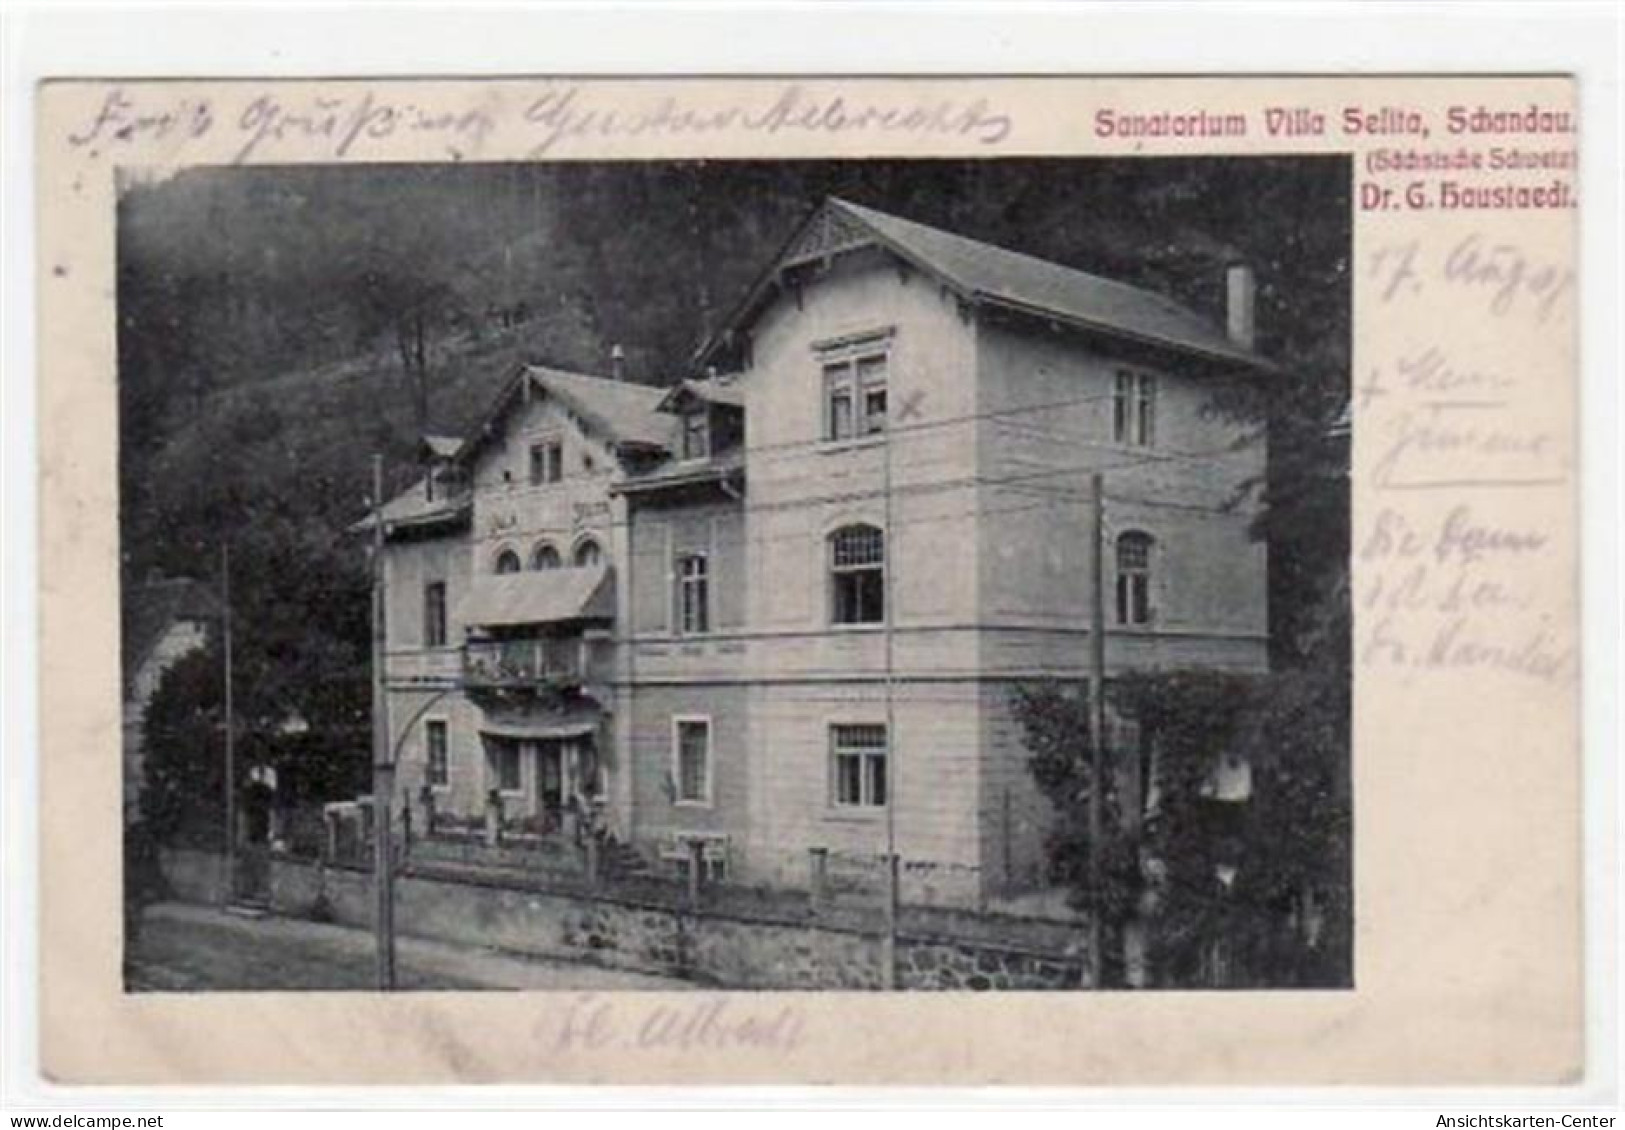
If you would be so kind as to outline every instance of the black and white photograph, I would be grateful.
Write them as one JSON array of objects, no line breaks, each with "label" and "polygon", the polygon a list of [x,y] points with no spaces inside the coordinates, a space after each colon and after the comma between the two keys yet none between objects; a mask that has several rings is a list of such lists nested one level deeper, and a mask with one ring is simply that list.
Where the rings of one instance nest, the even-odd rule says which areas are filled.
[{"label": "black and white photograph", "polygon": [[1346,155],[622,161],[119,168],[116,268],[125,992],[147,994],[255,990],[1348,990],[1355,987],[1349,550],[1352,164]]}]

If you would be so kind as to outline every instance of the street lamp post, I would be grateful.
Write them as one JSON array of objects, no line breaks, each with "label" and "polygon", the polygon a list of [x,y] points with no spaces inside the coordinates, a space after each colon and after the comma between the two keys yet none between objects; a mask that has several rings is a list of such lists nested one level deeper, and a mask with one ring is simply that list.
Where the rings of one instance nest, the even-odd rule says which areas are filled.
[{"label": "street lamp post", "polygon": [[376,982],[382,991],[395,988],[395,952],[393,920],[393,845],[390,824],[394,771],[394,754],[389,733],[388,704],[385,676],[386,625],[383,502],[383,456],[373,456],[372,628],[373,788],[375,931],[377,942]]},{"label": "street lamp post", "polygon": [[221,542],[222,625],[224,736],[225,880],[222,886],[222,901],[229,906],[236,898],[236,849],[235,726],[233,687],[233,652],[229,544]]}]

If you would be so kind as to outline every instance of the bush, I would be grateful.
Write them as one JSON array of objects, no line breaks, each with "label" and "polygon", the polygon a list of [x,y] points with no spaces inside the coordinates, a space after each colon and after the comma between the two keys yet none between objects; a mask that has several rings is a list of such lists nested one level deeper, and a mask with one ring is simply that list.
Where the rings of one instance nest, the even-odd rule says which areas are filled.
[{"label": "bush", "polygon": [[[1122,978],[1118,940],[1130,922],[1143,921],[1158,984],[1334,986],[1350,981],[1352,923],[1348,767],[1349,700],[1346,674],[1312,670],[1249,677],[1213,671],[1127,673],[1107,689],[1115,713],[1139,724],[1141,758],[1115,747],[1104,752],[1101,888],[1093,889],[1089,870],[1090,708],[1078,690],[1053,683],[1018,690],[1013,710],[1024,728],[1033,776],[1057,813],[1048,850],[1052,878],[1070,889],[1074,906],[1099,911],[1109,953],[1103,955],[1107,984]],[[1216,799],[1212,789],[1215,768],[1225,753],[1244,758],[1251,770],[1251,793],[1245,802]],[[1154,789],[1126,789],[1135,762],[1154,765]],[[1137,815],[1125,808],[1138,798],[1143,808]]]}]

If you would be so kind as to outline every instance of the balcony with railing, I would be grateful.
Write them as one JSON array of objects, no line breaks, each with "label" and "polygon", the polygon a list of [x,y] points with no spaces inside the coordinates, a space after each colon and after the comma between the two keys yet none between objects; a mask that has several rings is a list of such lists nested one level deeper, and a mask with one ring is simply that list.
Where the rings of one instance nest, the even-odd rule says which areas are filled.
[{"label": "balcony with railing", "polygon": [[580,635],[570,636],[471,641],[463,648],[463,677],[465,685],[473,689],[485,688],[496,689],[550,688],[563,689],[580,685],[585,676],[584,643]]}]

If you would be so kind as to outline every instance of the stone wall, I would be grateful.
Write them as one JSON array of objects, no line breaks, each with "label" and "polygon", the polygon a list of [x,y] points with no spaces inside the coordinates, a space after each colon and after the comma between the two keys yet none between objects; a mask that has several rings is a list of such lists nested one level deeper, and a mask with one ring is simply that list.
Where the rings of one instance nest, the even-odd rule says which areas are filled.
[{"label": "stone wall", "polygon": [[[679,890],[655,888],[635,896],[543,887],[540,877],[455,874],[449,869],[417,864],[400,875],[396,896],[397,926],[403,935],[499,949],[508,952],[674,976],[723,987],[795,989],[882,989],[883,921],[876,912],[812,908],[805,900],[779,900],[754,892],[712,891],[698,912],[687,907]],[[1062,989],[1086,987],[1092,982],[1080,925],[928,908],[905,908],[898,917],[897,986],[903,989]],[[361,869],[277,857],[270,866],[270,900],[277,912],[370,928],[373,912],[371,874]],[[165,850],[162,863],[174,898],[201,903],[218,902],[224,870],[218,857],[197,851]]]}]

